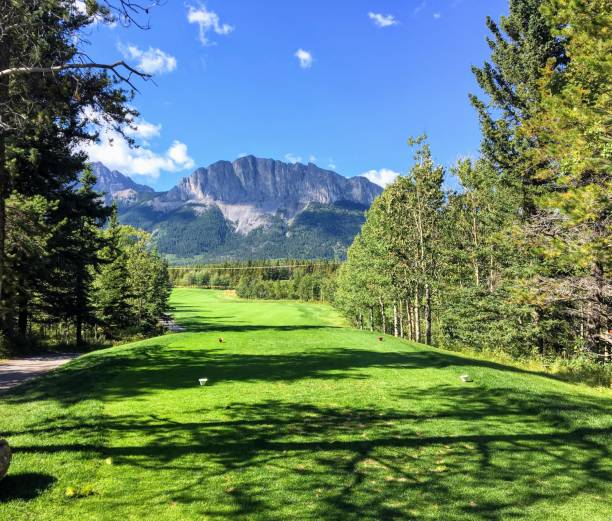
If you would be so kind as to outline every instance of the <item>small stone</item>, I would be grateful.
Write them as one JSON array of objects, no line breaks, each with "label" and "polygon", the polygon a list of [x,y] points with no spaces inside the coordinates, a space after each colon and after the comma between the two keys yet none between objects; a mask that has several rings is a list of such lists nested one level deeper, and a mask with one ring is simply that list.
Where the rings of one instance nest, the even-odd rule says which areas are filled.
[{"label": "small stone", "polygon": [[465,374],[463,375],[461,375],[460,378],[462,382],[471,382],[473,381],[471,377],[469,375]]},{"label": "small stone", "polygon": [[7,441],[1,438],[0,443],[0,480],[7,474],[9,466],[10,466],[11,460],[12,455],[10,447]]}]

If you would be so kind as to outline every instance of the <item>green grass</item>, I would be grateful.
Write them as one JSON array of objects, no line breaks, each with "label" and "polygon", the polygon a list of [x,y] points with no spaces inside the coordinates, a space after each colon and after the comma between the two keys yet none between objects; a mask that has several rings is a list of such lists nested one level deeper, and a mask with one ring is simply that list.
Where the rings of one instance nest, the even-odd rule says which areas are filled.
[{"label": "green grass", "polygon": [[[179,322],[190,328],[188,332],[169,335],[89,354],[56,372],[0,398],[0,437],[7,437],[16,451],[9,476],[0,483],[0,520],[188,520],[221,519],[396,520],[611,520],[611,392],[591,389],[509,367],[386,337],[379,343],[375,334],[347,328],[329,306],[289,302],[243,301],[219,292],[182,288],[172,294]],[[475,381],[464,385],[458,376],[468,372]],[[197,377],[209,377],[207,386],[198,386]]]}]

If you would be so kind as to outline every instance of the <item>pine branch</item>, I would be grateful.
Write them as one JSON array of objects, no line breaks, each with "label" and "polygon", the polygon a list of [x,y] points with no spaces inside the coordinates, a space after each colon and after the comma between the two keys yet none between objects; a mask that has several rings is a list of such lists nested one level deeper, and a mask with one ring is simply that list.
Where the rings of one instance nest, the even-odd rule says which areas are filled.
[{"label": "pine branch", "polygon": [[[20,75],[54,73],[70,70],[83,69],[100,69],[112,71],[115,76],[129,85],[135,90],[137,90],[131,81],[132,76],[135,75],[146,80],[152,77],[151,75],[140,71],[128,65],[125,61],[121,60],[110,64],[98,63],[93,62],[89,63],[71,63],[49,66],[34,66],[14,67],[6,69],[0,71],[0,78]],[[127,73],[121,72],[121,68],[126,69]]]}]

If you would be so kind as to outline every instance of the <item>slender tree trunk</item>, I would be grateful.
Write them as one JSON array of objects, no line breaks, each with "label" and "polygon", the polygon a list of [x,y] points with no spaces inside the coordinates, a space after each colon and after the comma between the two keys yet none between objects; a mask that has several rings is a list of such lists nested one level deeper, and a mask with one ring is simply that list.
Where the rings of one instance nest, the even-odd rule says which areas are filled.
[{"label": "slender tree trunk", "polygon": [[476,287],[480,287],[480,273],[478,261],[478,251],[479,247],[478,232],[476,217],[475,213],[473,213],[472,218],[472,235],[474,244],[474,248],[473,263],[474,269],[475,283]]},{"label": "slender tree trunk", "polygon": [[400,337],[404,339],[404,319],[403,306],[403,302],[400,298],[399,303],[399,323]]},{"label": "slender tree trunk", "polygon": [[28,317],[29,317],[28,308],[28,300],[27,296],[22,295],[19,302],[18,319],[17,321],[18,325],[18,334],[22,339],[27,337]]},{"label": "slender tree trunk", "polygon": [[80,265],[76,277],[75,291],[76,295],[77,308],[74,319],[75,319],[75,341],[77,346],[81,346],[83,342],[82,330],[83,326],[83,314],[86,302],[85,303],[84,286],[84,278],[81,272],[82,267]]},{"label": "slender tree trunk", "polygon": [[410,304],[408,299],[406,299],[405,304],[407,319],[408,319],[409,337],[410,340],[414,340],[413,314],[413,310],[411,305]]},{"label": "slender tree trunk", "polygon": [[593,262],[591,266],[591,275],[595,283],[593,293],[589,295],[587,327],[587,341],[591,350],[598,350],[599,336],[601,334],[603,322],[602,311],[605,307],[603,295],[604,282],[604,273],[602,265],[597,262]]},{"label": "slender tree trunk", "polygon": [[425,337],[427,345],[431,345],[432,341],[432,322],[431,299],[431,292],[429,284],[425,284],[425,318],[426,324]]},{"label": "slender tree trunk", "polygon": [[[7,303],[5,302],[6,284],[7,275],[6,270],[5,245],[6,245],[6,199],[8,195],[8,173],[6,167],[6,148],[5,131],[2,127],[2,123],[9,124],[5,119],[6,115],[3,111],[9,95],[9,80],[7,76],[0,79],[0,332],[7,333]],[[0,48],[0,71],[9,67],[9,55],[8,42],[5,42]]]},{"label": "slender tree trunk", "polygon": [[[6,268],[5,252],[6,236],[6,208],[7,186],[7,179],[8,175],[6,170],[5,155],[5,139],[0,128],[0,330],[5,332],[7,328],[6,316],[7,304],[5,300],[6,286],[5,282],[7,277]],[[0,84],[0,90],[3,90],[2,86]],[[0,99],[2,99],[2,93],[0,93]]]},{"label": "slender tree trunk", "polygon": [[76,335],[76,345],[80,347],[83,343],[83,338],[82,331],[83,325],[82,316],[79,312],[76,317],[75,325]]},{"label": "slender tree trunk", "polygon": [[381,311],[381,315],[382,331],[383,335],[386,334],[386,319],[385,308],[383,300],[380,296],[379,299],[380,307]]},{"label": "slender tree trunk", "polygon": [[363,316],[361,312],[359,312],[358,317],[359,329],[362,330],[363,330]]},{"label": "slender tree trunk", "polygon": [[369,309],[370,313],[370,331],[373,332],[374,330],[374,307],[372,306],[371,305]]},{"label": "slender tree trunk", "polygon": [[398,313],[398,309],[397,304],[394,300],[393,305],[393,311],[394,331],[394,336],[397,337],[399,336],[399,332],[398,317],[399,319]]},{"label": "slender tree trunk", "polygon": [[418,288],[415,290],[414,301],[414,340],[419,343],[421,339],[420,326],[420,318],[419,309],[420,305],[419,298],[419,293]]}]

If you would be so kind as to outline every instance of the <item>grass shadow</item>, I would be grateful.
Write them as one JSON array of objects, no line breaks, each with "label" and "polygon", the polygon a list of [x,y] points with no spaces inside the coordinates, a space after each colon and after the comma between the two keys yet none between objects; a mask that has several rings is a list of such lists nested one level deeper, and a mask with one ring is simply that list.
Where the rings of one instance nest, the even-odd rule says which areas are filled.
[{"label": "grass shadow", "polygon": [[[173,497],[184,504],[195,503],[215,489],[215,483],[240,475],[241,483],[231,492],[236,508],[227,519],[240,515],[277,519],[270,515],[282,495],[313,504],[313,495],[322,491],[317,503],[317,519],[410,519],[406,506],[422,511],[443,501],[466,510],[446,519],[502,520],[517,517],[526,509],[543,504],[562,504],[581,493],[606,496],[612,476],[609,466],[611,425],[585,426],[575,419],[591,414],[609,418],[609,403],[581,397],[570,398],[556,393],[525,392],[522,396],[511,396],[507,389],[485,394],[474,388],[458,393],[455,387],[441,386],[397,396],[397,408],[337,407],[271,400],[259,403],[231,403],[215,408],[189,412],[202,420],[180,421],[160,415],[139,417],[127,414],[103,419],[101,424],[91,425],[50,420],[32,427],[31,433],[48,433],[57,442],[51,445],[15,445],[15,453],[36,453],[46,457],[55,453],[94,453],[99,458],[112,457],[115,464],[155,472],[162,469],[182,475],[195,472],[202,480],[172,491]],[[78,442],[83,432],[103,428],[111,439],[143,439],[143,443],[105,446]],[[261,480],[281,475],[285,481],[281,492],[260,485]],[[512,483],[512,494],[499,494],[505,489]],[[417,410],[406,406],[411,402],[421,404]]]},{"label": "grass shadow", "polygon": [[57,481],[56,478],[50,475],[41,473],[19,473],[17,474],[10,474],[0,481],[0,503],[15,500],[19,500],[26,501],[34,499],[52,486]]},{"label": "grass shadow", "polygon": [[[105,400],[137,397],[161,390],[175,390],[193,387],[202,376],[208,378],[208,387],[227,382],[291,382],[303,379],[354,380],[369,378],[369,369],[421,370],[455,368],[460,372],[484,368],[506,373],[533,374],[529,371],[488,361],[459,356],[425,347],[406,346],[406,350],[386,350],[382,347],[368,349],[351,347],[321,348],[277,354],[231,353],[231,342],[220,344],[215,336],[202,338],[203,346],[199,348],[178,348],[166,349],[163,344],[153,344],[122,350],[110,351],[78,359],[66,367],[32,381],[24,383],[18,389],[6,391],[2,397],[10,403],[22,403],[38,400],[53,399],[69,405],[91,398]],[[317,327],[287,326],[289,332],[298,330],[302,335]],[[279,343],[291,343],[291,336],[279,337]],[[181,333],[173,335],[175,344],[180,343]],[[247,326],[253,330],[266,328],[263,326]],[[100,375],[104,375],[104,380],[100,382]]]}]

